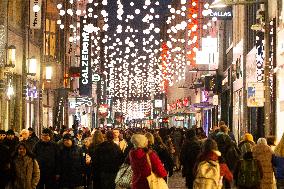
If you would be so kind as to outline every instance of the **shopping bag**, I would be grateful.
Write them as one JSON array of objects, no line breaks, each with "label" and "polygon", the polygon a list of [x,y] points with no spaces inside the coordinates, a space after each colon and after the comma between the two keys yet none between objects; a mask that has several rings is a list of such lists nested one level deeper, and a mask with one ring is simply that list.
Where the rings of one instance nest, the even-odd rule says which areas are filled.
[{"label": "shopping bag", "polygon": [[130,165],[125,163],[123,163],[120,168],[117,174],[115,181],[116,187],[123,188],[131,188],[131,184],[132,176],[133,172]]}]

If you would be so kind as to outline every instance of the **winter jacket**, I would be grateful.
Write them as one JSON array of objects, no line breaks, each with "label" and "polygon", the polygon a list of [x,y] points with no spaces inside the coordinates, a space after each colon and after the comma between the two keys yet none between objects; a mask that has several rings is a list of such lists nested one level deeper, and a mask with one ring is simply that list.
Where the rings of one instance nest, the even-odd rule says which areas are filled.
[{"label": "winter jacket", "polygon": [[284,157],[280,157],[280,156],[273,155],[272,158],[272,162],[274,169],[275,173],[275,177],[277,180],[280,179],[284,179]]},{"label": "winter jacket", "polygon": [[182,167],[183,165],[182,172],[182,176],[185,177],[186,177],[186,183],[188,187],[192,187],[194,179],[193,169],[195,164],[196,164],[197,158],[201,150],[201,142],[196,138],[198,137],[193,137],[193,138],[185,140],[184,144],[182,146],[180,156],[180,160]]},{"label": "winter jacket", "polygon": [[[130,164],[133,171],[132,182],[132,189],[149,189],[147,178],[151,173],[151,169],[150,166],[147,161],[147,157],[146,153],[143,149],[139,148],[137,149],[132,149],[129,154]],[[148,152],[151,163],[153,173],[154,173],[159,177],[163,177],[163,178],[167,176],[167,173],[161,162],[161,161],[158,156],[154,151],[151,150]]]},{"label": "winter jacket", "polygon": [[252,148],[253,156],[255,159],[259,160],[260,163],[262,168],[263,176],[262,180],[261,181],[261,189],[269,189],[273,188],[273,172],[272,161],[272,157],[273,153],[271,149],[268,145],[261,144],[257,144]]},{"label": "winter jacket", "polygon": [[123,162],[123,154],[118,145],[117,145],[112,141],[106,141],[98,145],[94,152],[94,156],[92,158],[93,162],[93,168],[94,182],[95,188],[99,188],[110,189],[115,187],[115,177],[119,169],[119,168]]},{"label": "winter jacket", "polygon": [[9,167],[10,165],[10,159],[9,148],[6,146],[0,143],[0,188],[4,188],[6,184],[7,184],[9,180],[11,175],[10,176],[11,171]]},{"label": "winter jacket", "polygon": [[47,142],[39,141],[35,146],[33,151],[39,164],[40,169],[41,173],[41,181],[46,182],[51,182],[55,180],[55,175],[59,175],[59,163],[60,165],[59,158],[59,148],[57,144],[53,142]]},{"label": "winter jacket", "polygon": [[[198,158],[194,167],[194,175],[196,175],[196,173],[199,163],[203,161],[210,161],[208,160],[215,161],[219,161],[220,153],[219,151],[212,151],[206,154],[200,154],[200,156]],[[219,162],[220,168],[220,176],[223,176],[226,181],[231,182],[232,182],[233,178],[233,175],[226,164],[227,163]]]},{"label": "winter jacket", "polygon": [[72,147],[65,147],[64,145],[60,146],[59,159],[60,167],[59,171],[60,179],[60,186],[63,187],[75,187],[80,186],[83,184],[82,179],[82,175],[84,170],[85,164],[85,160],[83,157],[83,153],[81,149],[73,143]]},{"label": "winter jacket", "polygon": [[158,145],[154,145],[152,149],[156,152],[159,158],[164,166],[164,167],[169,174],[169,176],[172,176],[173,174],[174,163],[172,158],[171,157],[171,156],[167,149],[163,147],[161,147]]},{"label": "winter jacket", "polygon": [[13,189],[35,189],[39,181],[40,177],[40,171],[39,166],[36,160],[26,155],[27,156],[22,157],[18,156],[13,159],[13,166],[15,173],[15,175],[13,183]]}]

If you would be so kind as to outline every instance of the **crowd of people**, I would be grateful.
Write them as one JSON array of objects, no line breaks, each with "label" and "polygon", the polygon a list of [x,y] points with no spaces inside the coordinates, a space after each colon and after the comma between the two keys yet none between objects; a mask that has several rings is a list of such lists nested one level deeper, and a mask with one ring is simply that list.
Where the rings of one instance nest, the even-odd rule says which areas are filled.
[{"label": "crowd of people", "polygon": [[284,136],[276,146],[273,137],[266,138],[259,138],[255,144],[252,134],[247,133],[243,136],[243,140],[238,144],[223,121],[219,125],[214,128],[207,137],[201,128],[163,128],[159,129],[135,128],[124,129],[116,128],[105,128],[95,129],[91,132],[88,128],[74,129],[65,128],[58,131],[48,128],[43,128],[39,139],[32,128],[24,129],[18,134],[11,130],[5,131],[0,129],[0,189],[78,189],[82,188],[97,189],[122,189],[116,183],[116,177],[123,164],[127,164],[132,169],[129,189],[149,189],[147,178],[152,172],[157,176],[167,180],[176,171],[181,171],[186,181],[186,186],[190,189],[214,189],[228,188],[261,189],[270,188],[284,189]]}]

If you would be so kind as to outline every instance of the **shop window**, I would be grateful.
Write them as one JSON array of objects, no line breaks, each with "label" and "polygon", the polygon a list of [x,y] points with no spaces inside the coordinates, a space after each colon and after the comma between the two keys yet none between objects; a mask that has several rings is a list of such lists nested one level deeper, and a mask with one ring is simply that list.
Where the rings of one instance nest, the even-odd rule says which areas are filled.
[{"label": "shop window", "polygon": [[46,27],[44,39],[45,43],[45,47],[44,52],[45,50],[45,55],[55,57],[56,55],[56,35],[55,37],[56,29],[56,24],[54,20],[52,20],[46,19],[45,27]]}]

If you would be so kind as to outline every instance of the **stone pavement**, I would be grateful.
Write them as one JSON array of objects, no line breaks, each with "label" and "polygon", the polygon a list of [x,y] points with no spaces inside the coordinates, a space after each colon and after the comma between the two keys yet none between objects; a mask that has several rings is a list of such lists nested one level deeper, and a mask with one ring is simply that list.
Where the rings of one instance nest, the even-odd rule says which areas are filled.
[{"label": "stone pavement", "polygon": [[168,183],[169,189],[187,189],[185,185],[185,177],[184,179],[181,175],[181,171],[177,172],[174,172],[174,175],[173,176],[169,178],[169,182]]}]

